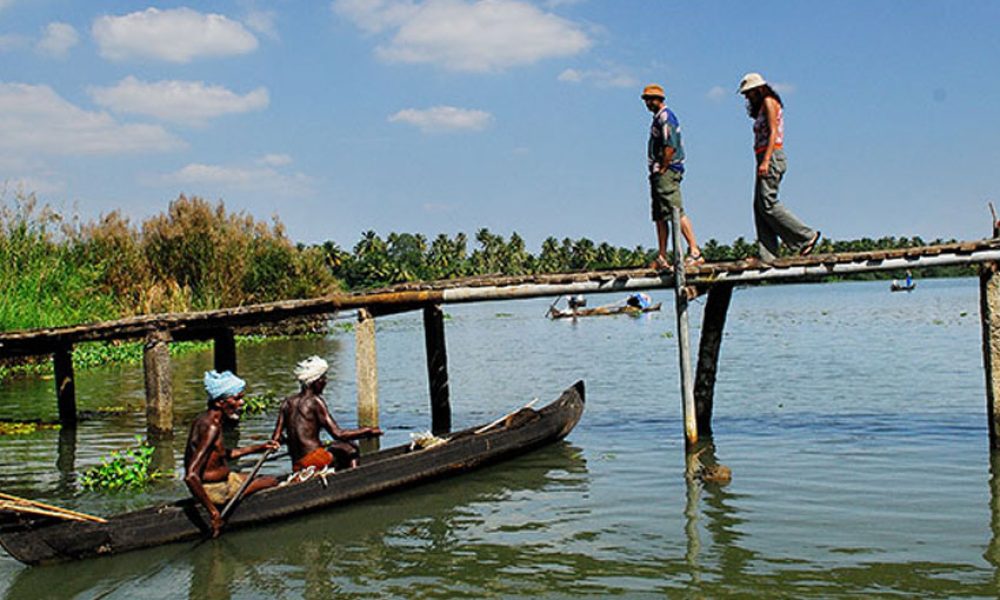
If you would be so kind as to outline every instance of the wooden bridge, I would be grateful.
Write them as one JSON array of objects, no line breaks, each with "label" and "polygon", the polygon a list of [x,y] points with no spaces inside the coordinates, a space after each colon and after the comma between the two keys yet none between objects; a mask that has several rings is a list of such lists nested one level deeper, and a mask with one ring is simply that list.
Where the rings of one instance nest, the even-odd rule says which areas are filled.
[{"label": "wooden bridge", "polygon": [[[523,276],[483,277],[405,284],[368,292],[334,294],[318,298],[276,302],[201,312],[147,315],[106,322],[0,333],[0,358],[51,355],[54,361],[56,393],[61,423],[73,425],[76,417],[72,348],[81,343],[118,340],[143,340],[148,430],[155,435],[171,435],[173,410],[168,343],[183,340],[213,340],[215,369],[237,371],[235,328],[279,323],[298,317],[333,315],[341,311],[357,310],[356,345],[359,426],[378,425],[375,337],[376,317],[415,310],[423,311],[433,433],[449,432],[451,425],[443,304],[594,293],[673,288],[677,302],[679,351],[686,438],[690,446],[702,435],[710,435],[714,383],[724,326],[734,285],[798,283],[832,276],[961,265],[981,265],[981,312],[989,430],[992,447],[1000,447],[1000,424],[996,402],[1000,401],[1000,265],[1000,239],[993,239],[883,251],[827,254],[781,259],[767,266],[746,261],[712,263],[678,272],[643,269],[626,269]],[[695,376],[691,375],[686,308],[690,299],[707,293]]]}]

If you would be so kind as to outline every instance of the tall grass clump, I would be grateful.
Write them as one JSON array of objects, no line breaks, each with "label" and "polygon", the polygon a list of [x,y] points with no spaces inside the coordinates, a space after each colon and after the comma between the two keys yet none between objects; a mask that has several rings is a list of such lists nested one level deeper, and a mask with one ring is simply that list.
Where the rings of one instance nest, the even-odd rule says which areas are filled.
[{"label": "tall grass clump", "polygon": [[63,217],[45,205],[40,207],[34,195],[17,192],[11,202],[0,196],[0,330],[44,327],[110,318],[116,315],[117,302],[112,294],[95,292],[101,277],[101,264],[79,261],[73,245],[63,228]]}]

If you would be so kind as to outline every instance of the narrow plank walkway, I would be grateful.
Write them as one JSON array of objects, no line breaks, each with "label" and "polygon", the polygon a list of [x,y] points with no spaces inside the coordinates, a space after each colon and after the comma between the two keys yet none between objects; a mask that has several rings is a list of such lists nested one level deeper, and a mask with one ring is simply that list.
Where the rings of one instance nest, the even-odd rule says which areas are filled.
[{"label": "narrow plank walkway", "polygon": [[[631,290],[673,288],[672,273],[639,268],[522,276],[490,276],[404,284],[367,292],[335,294],[319,298],[283,301],[202,312],[145,315],[113,321],[0,333],[0,357],[46,354],[79,342],[133,339],[142,339],[155,331],[168,331],[174,340],[211,338],[227,328],[280,322],[293,317],[329,314],[362,308],[376,316],[421,309],[428,306],[444,304]],[[832,275],[1000,262],[1000,238],[882,251],[827,254],[781,259],[765,267],[745,261],[711,263],[686,270],[688,286],[701,292],[718,283],[752,284],[765,282],[790,283],[813,280]]]}]

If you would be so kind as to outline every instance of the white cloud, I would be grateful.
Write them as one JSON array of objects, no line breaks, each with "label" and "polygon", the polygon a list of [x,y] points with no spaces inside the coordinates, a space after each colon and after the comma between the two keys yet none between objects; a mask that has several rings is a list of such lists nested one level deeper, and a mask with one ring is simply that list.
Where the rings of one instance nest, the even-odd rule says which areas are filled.
[{"label": "white cloud", "polygon": [[17,176],[4,181],[3,190],[14,190],[24,193],[49,194],[61,192],[65,190],[66,186],[64,182],[48,180],[31,176]]},{"label": "white cloud", "polygon": [[391,122],[401,122],[416,126],[423,132],[478,131],[485,129],[493,120],[493,116],[487,112],[479,110],[465,109],[448,106],[439,106],[426,109],[404,109],[387,118]]},{"label": "white cloud", "polygon": [[15,0],[0,0],[0,10],[2,10],[13,4]]},{"label": "white cloud", "polygon": [[334,0],[332,7],[335,12],[347,18],[360,28],[371,33],[393,31],[391,39],[376,48],[376,55],[387,62],[435,64],[456,71],[482,72],[499,71],[515,66],[531,64],[546,58],[571,56],[587,50],[593,42],[579,25],[521,0],[429,0],[419,3],[412,0]]},{"label": "white cloud", "polygon": [[0,34],[0,52],[10,51],[26,47],[30,44],[30,39],[26,36],[15,34]]},{"label": "white cloud", "polygon": [[269,94],[265,87],[258,88],[242,96],[221,86],[213,86],[200,82],[171,80],[155,82],[145,82],[130,76],[111,87],[92,87],[87,91],[96,103],[115,112],[150,116],[167,121],[199,124],[208,119],[223,115],[261,110],[269,106]]},{"label": "white cloud", "polygon": [[312,192],[314,185],[314,179],[302,173],[284,173],[270,166],[257,166],[217,165],[197,163],[191,163],[177,171],[162,177],[162,181],[173,184],[207,186],[221,189],[267,191],[287,196],[305,195]]},{"label": "white cloud", "polygon": [[718,101],[730,95],[734,95],[735,97],[735,92],[731,90],[728,90],[722,86],[716,85],[709,89],[705,96],[712,101]]},{"label": "white cloud", "polygon": [[52,22],[47,25],[43,32],[42,38],[36,43],[36,50],[42,54],[56,58],[62,58],[66,56],[71,48],[75,46],[79,41],[79,35],[74,27],[66,23]]},{"label": "white cloud", "polygon": [[151,59],[177,63],[187,63],[194,59],[202,57],[217,57],[244,54],[254,51],[258,44],[256,37],[239,23],[219,14],[203,14],[188,8],[165,10],[149,8],[144,11],[121,16],[103,16],[96,19],[92,27],[92,34],[99,47],[100,55],[110,60]]},{"label": "white cloud", "polygon": [[253,31],[272,39],[278,39],[279,35],[277,30],[276,23],[277,14],[273,11],[257,10],[253,10],[246,15],[243,20],[244,24]]},{"label": "white cloud", "polygon": [[616,87],[623,88],[636,87],[639,83],[637,79],[623,69],[615,67],[610,67],[603,69],[579,70],[570,68],[565,70],[556,78],[560,81],[570,83],[589,83],[597,87],[604,88]]},{"label": "white cloud", "polygon": [[84,155],[165,151],[182,147],[183,143],[160,126],[143,124],[122,124],[105,113],[86,111],[63,99],[48,86],[13,83],[0,83],[0,153],[40,153],[58,155]]},{"label": "white cloud", "polygon": [[257,165],[258,164],[276,167],[284,166],[292,163],[292,158],[286,154],[268,154],[256,160]]}]

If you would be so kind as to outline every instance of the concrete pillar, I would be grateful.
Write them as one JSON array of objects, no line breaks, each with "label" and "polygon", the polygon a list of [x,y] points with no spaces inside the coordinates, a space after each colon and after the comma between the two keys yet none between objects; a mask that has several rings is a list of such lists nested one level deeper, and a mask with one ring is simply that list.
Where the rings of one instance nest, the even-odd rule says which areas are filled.
[{"label": "concrete pillar", "polygon": [[65,344],[56,349],[53,356],[55,385],[56,389],[59,417],[60,423],[65,427],[74,427],[77,422],[74,375],[72,359],[72,344]]},{"label": "concrete pillar", "polygon": [[991,449],[1000,449],[1000,397],[1000,276],[997,263],[986,263],[980,269],[980,298],[983,358],[986,383],[986,393],[989,439]]},{"label": "concrete pillar", "polygon": [[144,348],[144,360],[147,430],[151,437],[164,437],[171,436],[173,432],[173,410],[169,343],[172,338],[168,331],[154,331],[147,335]]},{"label": "concrete pillar", "polygon": [[[355,328],[356,346],[356,368],[358,427],[379,427],[379,421],[377,359],[375,337],[375,319],[367,309],[358,309],[358,322]],[[377,438],[359,440],[360,448],[366,452],[378,449],[379,443]]]},{"label": "concrete pillar", "polygon": [[444,313],[440,305],[426,306],[423,313],[428,376],[430,396],[432,423],[432,433],[436,435],[451,433],[451,414],[444,323]]},{"label": "concrete pillar", "polygon": [[714,398],[714,390],[724,329],[733,289],[733,284],[713,285],[708,292],[703,318],[703,324],[701,332],[694,393],[697,428],[700,435],[712,436],[712,418]]},{"label": "concrete pillar", "polygon": [[237,362],[236,347],[234,333],[232,329],[226,328],[217,332],[214,337],[214,368],[217,372],[230,371],[235,374],[237,371]]}]

